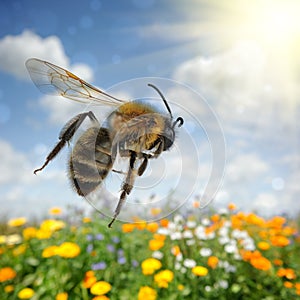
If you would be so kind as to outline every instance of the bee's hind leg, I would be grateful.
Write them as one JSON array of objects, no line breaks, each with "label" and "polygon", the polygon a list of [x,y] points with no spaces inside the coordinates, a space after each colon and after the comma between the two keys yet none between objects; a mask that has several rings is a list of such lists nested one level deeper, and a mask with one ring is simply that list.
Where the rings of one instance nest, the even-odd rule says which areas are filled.
[{"label": "bee's hind leg", "polygon": [[111,221],[108,225],[109,228],[111,228],[114,222],[119,214],[124,203],[126,199],[126,196],[129,195],[133,187],[134,182],[136,175],[136,171],[134,168],[134,164],[136,160],[137,155],[135,151],[130,151],[129,169],[125,180],[122,186],[122,190],[119,201],[115,210],[113,217]]},{"label": "bee's hind leg", "polygon": [[44,169],[48,164],[62,149],[65,145],[67,143],[71,140],[75,133],[86,117],[90,118],[92,122],[96,123],[97,125],[99,124],[93,112],[89,111],[89,112],[79,114],[74,117],[69,121],[66,124],[61,131],[59,136],[59,140],[60,140],[46,158],[46,160],[42,167],[38,168],[39,169],[34,170],[34,174]]}]

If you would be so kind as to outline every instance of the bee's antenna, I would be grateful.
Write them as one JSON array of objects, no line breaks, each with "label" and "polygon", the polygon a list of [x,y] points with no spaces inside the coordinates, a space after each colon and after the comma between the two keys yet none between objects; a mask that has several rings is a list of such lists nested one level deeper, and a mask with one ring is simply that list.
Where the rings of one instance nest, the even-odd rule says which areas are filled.
[{"label": "bee's antenna", "polygon": [[167,101],[164,96],[158,88],[154,85],[149,83],[148,86],[149,86],[156,90],[161,97],[164,102],[165,105],[171,117],[172,119],[173,117],[173,116],[170,108],[167,102]]}]

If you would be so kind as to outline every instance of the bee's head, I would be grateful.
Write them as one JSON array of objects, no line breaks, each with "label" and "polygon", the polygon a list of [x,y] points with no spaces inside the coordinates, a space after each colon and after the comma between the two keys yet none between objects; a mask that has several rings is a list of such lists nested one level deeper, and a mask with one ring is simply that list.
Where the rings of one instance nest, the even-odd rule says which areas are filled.
[{"label": "bee's head", "polygon": [[163,151],[167,150],[168,149],[173,145],[175,138],[175,127],[178,123],[178,127],[180,127],[183,125],[184,121],[185,120],[181,117],[178,117],[174,122],[173,120],[173,116],[170,108],[167,101],[164,96],[158,88],[152,84],[149,84],[147,85],[155,89],[161,97],[170,115],[171,120],[170,121],[168,120],[165,125],[165,129],[163,138],[164,140],[164,146]]}]

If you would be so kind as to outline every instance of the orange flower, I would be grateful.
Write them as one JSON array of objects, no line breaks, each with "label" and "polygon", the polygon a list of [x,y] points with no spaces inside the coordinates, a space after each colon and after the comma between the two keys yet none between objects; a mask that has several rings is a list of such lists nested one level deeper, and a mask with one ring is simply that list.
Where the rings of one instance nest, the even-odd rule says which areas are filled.
[{"label": "orange flower", "polygon": [[149,241],[149,248],[150,250],[155,251],[160,249],[164,246],[164,242],[160,240],[153,239]]},{"label": "orange flower", "polygon": [[156,222],[151,222],[153,223],[148,223],[146,227],[147,230],[153,233],[157,231],[159,226],[158,225]]},{"label": "orange flower", "polygon": [[160,221],[160,225],[163,227],[168,227],[169,221],[168,219],[163,219],[161,220]]},{"label": "orange flower", "polygon": [[284,217],[278,216],[273,217],[271,220],[270,219],[267,223],[267,226],[273,228],[277,229],[281,229],[284,224],[286,223],[286,219]]},{"label": "orange flower", "polygon": [[284,277],[290,280],[292,280],[296,278],[296,275],[293,269],[289,268],[280,268],[277,272],[277,276],[282,277]]},{"label": "orange flower", "polygon": [[8,267],[5,267],[0,269],[0,282],[4,282],[5,281],[10,280],[16,277],[16,273],[12,268]]},{"label": "orange flower", "polygon": [[231,220],[232,228],[235,229],[241,229],[243,225],[243,221],[237,216],[239,215],[233,215],[231,216]]},{"label": "orange flower", "polygon": [[100,296],[93,297],[92,300],[109,300],[109,298],[107,296],[103,295],[98,295]]},{"label": "orange flower", "polygon": [[263,226],[265,222],[266,221],[262,218],[253,213],[251,213],[246,217],[246,221],[250,224],[251,224],[259,226]]},{"label": "orange flower", "polygon": [[266,258],[261,256],[262,257],[255,257],[251,258],[250,263],[251,265],[257,269],[265,271],[269,270],[272,266],[270,261]]},{"label": "orange flower", "polygon": [[147,224],[146,221],[142,220],[139,220],[135,225],[135,227],[139,230],[144,230],[145,229]]},{"label": "orange flower", "polygon": [[228,209],[232,211],[235,210],[236,210],[236,205],[233,203],[229,203],[228,205]]},{"label": "orange flower", "polygon": [[262,250],[268,250],[270,248],[270,244],[264,241],[262,241],[258,243],[258,248]]},{"label": "orange flower", "polygon": [[160,214],[162,210],[161,208],[154,208],[156,207],[152,208],[151,209],[150,211],[151,215],[156,216]]},{"label": "orange flower", "polygon": [[124,233],[128,233],[133,231],[135,227],[135,225],[131,223],[126,223],[122,225],[122,230]]},{"label": "orange flower", "polygon": [[281,235],[276,235],[278,236],[274,236],[270,238],[270,241],[273,246],[284,247],[288,245],[289,245],[290,241],[286,237]]},{"label": "orange flower", "polygon": [[273,263],[275,264],[273,265],[279,266],[283,265],[283,261],[280,259],[274,259]]},{"label": "orange flower", "polygon": [[285,226],[282,230],[282,234],[286,236],[290,236],[296,233],[296,229],[289,226]]},{"label": "orange flower", "polygon": [[4,291],[7,293],[10,293],[14,291],[14,286],[12,285],[8,285],[4,287]]},{"label": "orange flower", "polygon": [[159,234],[155,234],[153,235],[154,239],[161,241],[165,241],[166,237],[165,235]]},{"label": "orange flower", "polygon": [[179,255],[181,253],[180,248],[178,245],[176,245],[171,248],[171,253],[175,256]]},{"label": "orange flower", "polygon": [[97,280],[93,271],[87,271],[85,274],[85,276],[83,280],[83,286],[86,288],[90,288]]},{"label": "orange flower", "polygon": [[211,216],[211,221],[215,223],[219,221],[220,220],[220,216],[221,215],[215,214]]},{"label": "orange flower", "polygon": [[218,266],[219,259],[215,256],[211,256],[208,258],[207,265],[213,269],[216,268],[217,264]]},{"label": "orange flower", "polygon": [[198,201],[194,201],[192,204],[194,208],[199,208],[200,206],[200,202]]},{"label": "orange flower", "polygon": [[292,288],[293,287],[293,283],[289,282],[290,281],[285,281],[284,284],[285,287],[288,288]]}]

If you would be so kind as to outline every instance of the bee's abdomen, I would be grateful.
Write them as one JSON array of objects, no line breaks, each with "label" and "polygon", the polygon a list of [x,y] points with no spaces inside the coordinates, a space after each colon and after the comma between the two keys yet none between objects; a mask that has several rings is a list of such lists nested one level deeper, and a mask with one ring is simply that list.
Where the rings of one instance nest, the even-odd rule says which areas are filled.
[{"label": "bee's abdomen", "polygon": [[77,193],[81,196],[86,196],[97,188],[105,178],[112,167],[111,150],[111,142],[108,130],[105,128],[92,127],[82,134],[82,135],[77,141],[70,156],[69,167],[70,175],[70,179]]}]

